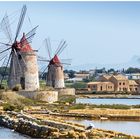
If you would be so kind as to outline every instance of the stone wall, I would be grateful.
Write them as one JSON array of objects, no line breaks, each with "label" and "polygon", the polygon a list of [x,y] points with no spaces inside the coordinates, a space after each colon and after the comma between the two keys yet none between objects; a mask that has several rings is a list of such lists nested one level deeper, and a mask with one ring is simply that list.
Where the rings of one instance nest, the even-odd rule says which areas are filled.
[{"label": "stone wall", "polygon": [[20,91],[17,93],[28,98],[36,100],[45,101],[49,103],[52,103],[58,101],[58,91],[33,91],[35,92],[31,91]]},{"label": "stone wall", "polygon": [[61,95],[75,95],[75,89],[73,88],[65,88],[63,89],[58,89],[58,94]]}]

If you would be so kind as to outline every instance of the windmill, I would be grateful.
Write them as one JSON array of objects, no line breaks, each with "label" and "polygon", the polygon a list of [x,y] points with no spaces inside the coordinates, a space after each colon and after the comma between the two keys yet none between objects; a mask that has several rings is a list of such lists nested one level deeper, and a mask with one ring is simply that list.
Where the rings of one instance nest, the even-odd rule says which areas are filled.
[{"label": "windmill", "polygon": [[[61,41],[56,50],[53,56],[52,56],[51,52],[52,48],[51,47],[51,43],[49,39],[45,39],[45,46],[47,50],[49,58],[49,60],[48,60],[45,58],[39,56],[38,59],[38,61],[41,61],[48,62],[48,64],[46,68],[44,70],[42,74],[42,76],[47,69],[48,69],[48,71],[46,77],[46,84],[49,86],[51,86],[55,88],[65,88],[64,79],[63,65],[70,65],[70,63],[66,63],[67,60],[68,61],[70,61],[70,59],[64,59],[66,60],[62,59],[60,61],[59,56],[67,46],[67,45],[66,41],[62,40]],[[62,61],[66,61],[65,62],[62,62]]]},{"label": "windmill", "polygon": [[[5,64],[4,68],[4,73],[5,73],[10,63],[10,70],[8,78],[8,87],[11,88],[15,87],[18,84],[20,84],[23,89],[30,90],[35,90],[39,88],[38,69],[37,62],[37,58],[35,53],[33,49],[31,48],[30,43],[31,43],[34,36],[37,28],[39,26],[37,26],[28,32],[26,35],[24,32],[22,38],[18,40],[19,36],[24,20],[26,13],[27,10],[26,5],[23,5],[17,27],[14,39],[12,36],[12,34],[9,19],[8,15],[6,14],[2,20],[0,25],[2,30],[8,39],[8,43],[4,43],[0,42],[4,47],[3,48],[0,52],[0,55],[3,59]],[[4,74],[1,78],[0,85],[4,84],[3,83],[4,77]],[[4,57],[1,56],[6,53],[6,56]]]}]

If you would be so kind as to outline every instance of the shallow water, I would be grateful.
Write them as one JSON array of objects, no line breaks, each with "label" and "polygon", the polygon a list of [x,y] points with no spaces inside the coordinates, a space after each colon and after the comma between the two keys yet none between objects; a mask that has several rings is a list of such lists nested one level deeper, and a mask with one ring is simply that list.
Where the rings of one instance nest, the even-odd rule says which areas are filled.
[{"label": "shallow water", "polygon": [[77,98],[76,101],[76,103],[91,104],[98,104],[96,105],[105,104],[110,104],[110,105],[114,104],[118,104],[131,105],[136,105],[140,104],[140,99],[113,99],[101,98],[103,99],[99,98],[97,99],[89,98]]},{"label": "shallow water", "polygon": [[108,130],[112,130],[125,133],[128,134],[138,136],[140,136],[140,122],[130,121],[107,121],[91,120],[78,119],[74,118],[69,118],[67,121],[73,122],[85,125],[86,126],[90,125],[89,124],[89,123],[93,123],[95,126],[95,128],[99,128]]},{"label": "shallow water", "polygon": [[4,128],[5,127],[0,127],[0,139],[29,139],[30,137],[20,134],[16,132],[14,132],[10,129]]}]

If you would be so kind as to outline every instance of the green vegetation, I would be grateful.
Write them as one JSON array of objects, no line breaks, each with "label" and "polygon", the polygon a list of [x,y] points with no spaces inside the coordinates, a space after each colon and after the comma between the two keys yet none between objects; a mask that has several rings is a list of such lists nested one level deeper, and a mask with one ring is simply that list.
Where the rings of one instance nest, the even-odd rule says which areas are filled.
[{"label": "green vegetation", "polygon": [[4,110],[11,110],[18,111],[22,110],[25,106],[38,106],[46,104],[46,102],[34,100],[27,98],[24,97],[15,93],[16,92],[7,91],[9,92],[1,92],[0,95],[0,100],[3,100],[4,103],[2,105],[4,108]]},{"label": "green vegetation", "polygon": [[3,106],[3,110],[6,111],[15,111],[20,112],[18,111],[23,110],[24,106],[20,105],[22,106],[18,105],[14,105],[9,103],[4,103]]},{"label": "green vegetation", "polygon": [[4,103],[3,106],[3,110],[6,111],[11,111],[15,110],[15,106],[8,103]]},{"label": "green vegetation", "polygon": [[64,70],[64,73],[67,73],[69,77],[70,78],[74,78],[75,76],[76,71],[70,70]]},{"label": "green vegetation", "polygon": [[19,91],[21,87],[20,85],[16,85],[16,86],[12,88],[12,91]]},{"label": "green vegetation", "polygon": [[112,105],[106,104],[97,105],[93,104],[92,105],[86,104],[75,104],[69,108],[72,109],[83,109],[90,108],[88,109],[101,108],[116,109],[129,109],[136,108],[140,108],[140,105],[129,105],[115,104]]},{"label": "green vegetation", "polygon": [[135,68],[131,67],[129,68],[124,72],[129,73],[140,73],[140,69],[139,68]]},{"label": "green vegetation", "polygon": [[[2,76],[6,76],[4,77],[8,76],[10,69],[9,67],[5,68],[7,67],[0,67],[0,75]],[[6,68],[6,72],[5,70]],[[6,78],[5,77],[5,79],[6,79]]]},{"label": "green vegetation", "polygon": [[87,84],[86,86],[86,82],[76,82],[74,83],[66,83],[66,87],[78,89],[81,88],[86,88]]},{"label": "green vegetation", "polygon": [[82,104],[76,104],[72,106],[71,105],[70,109],[85,109],[86,107],[86,105]]},{"label": "green vegetation", "polygon": [[60,95],[58,103],[65,104],[65,103],[69,103],[70,104],[75,103],[76,98],[74,97],[76,96],[68,95],[67,96],[65,95],[61,96]]}]

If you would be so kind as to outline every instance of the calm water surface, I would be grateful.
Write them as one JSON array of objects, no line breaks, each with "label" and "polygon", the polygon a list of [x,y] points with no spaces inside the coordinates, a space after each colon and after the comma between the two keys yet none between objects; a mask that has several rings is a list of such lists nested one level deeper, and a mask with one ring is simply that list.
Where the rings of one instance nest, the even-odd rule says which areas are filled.
[{"label": "calm water surface", "polygon": [[3,128],[5,127],[0,127],[0,139],[29,139],[30,137],[20,134],[16,132],[11,131],[11,129]]},{"label": "calm water surface", "polygon": [[89,124],[89,123],[93,123],[97,129],[98,128],[109,130],[112,130],[125,133],[128,134],[134,135],[136,136],[140,136],[140,122],[128,121],[106,121],[90,120],[76,119],[72,118],[74,119],[69,119],[68,121],[77,123],[82,124],[86,126],[90,125]]},{"label": "calm water surface", "polygon": [[98,104],[96,105],[105,104],[112,104],[110,105],[114,104],[118,104],[131,105],[136,105],[140,104],[140,99],[106,99],[108,98],[104,99],[106,98],[101,99],[101,98],[96,99],[92,98],[77,98],[76,101],[76,103],[91,104]]}]

